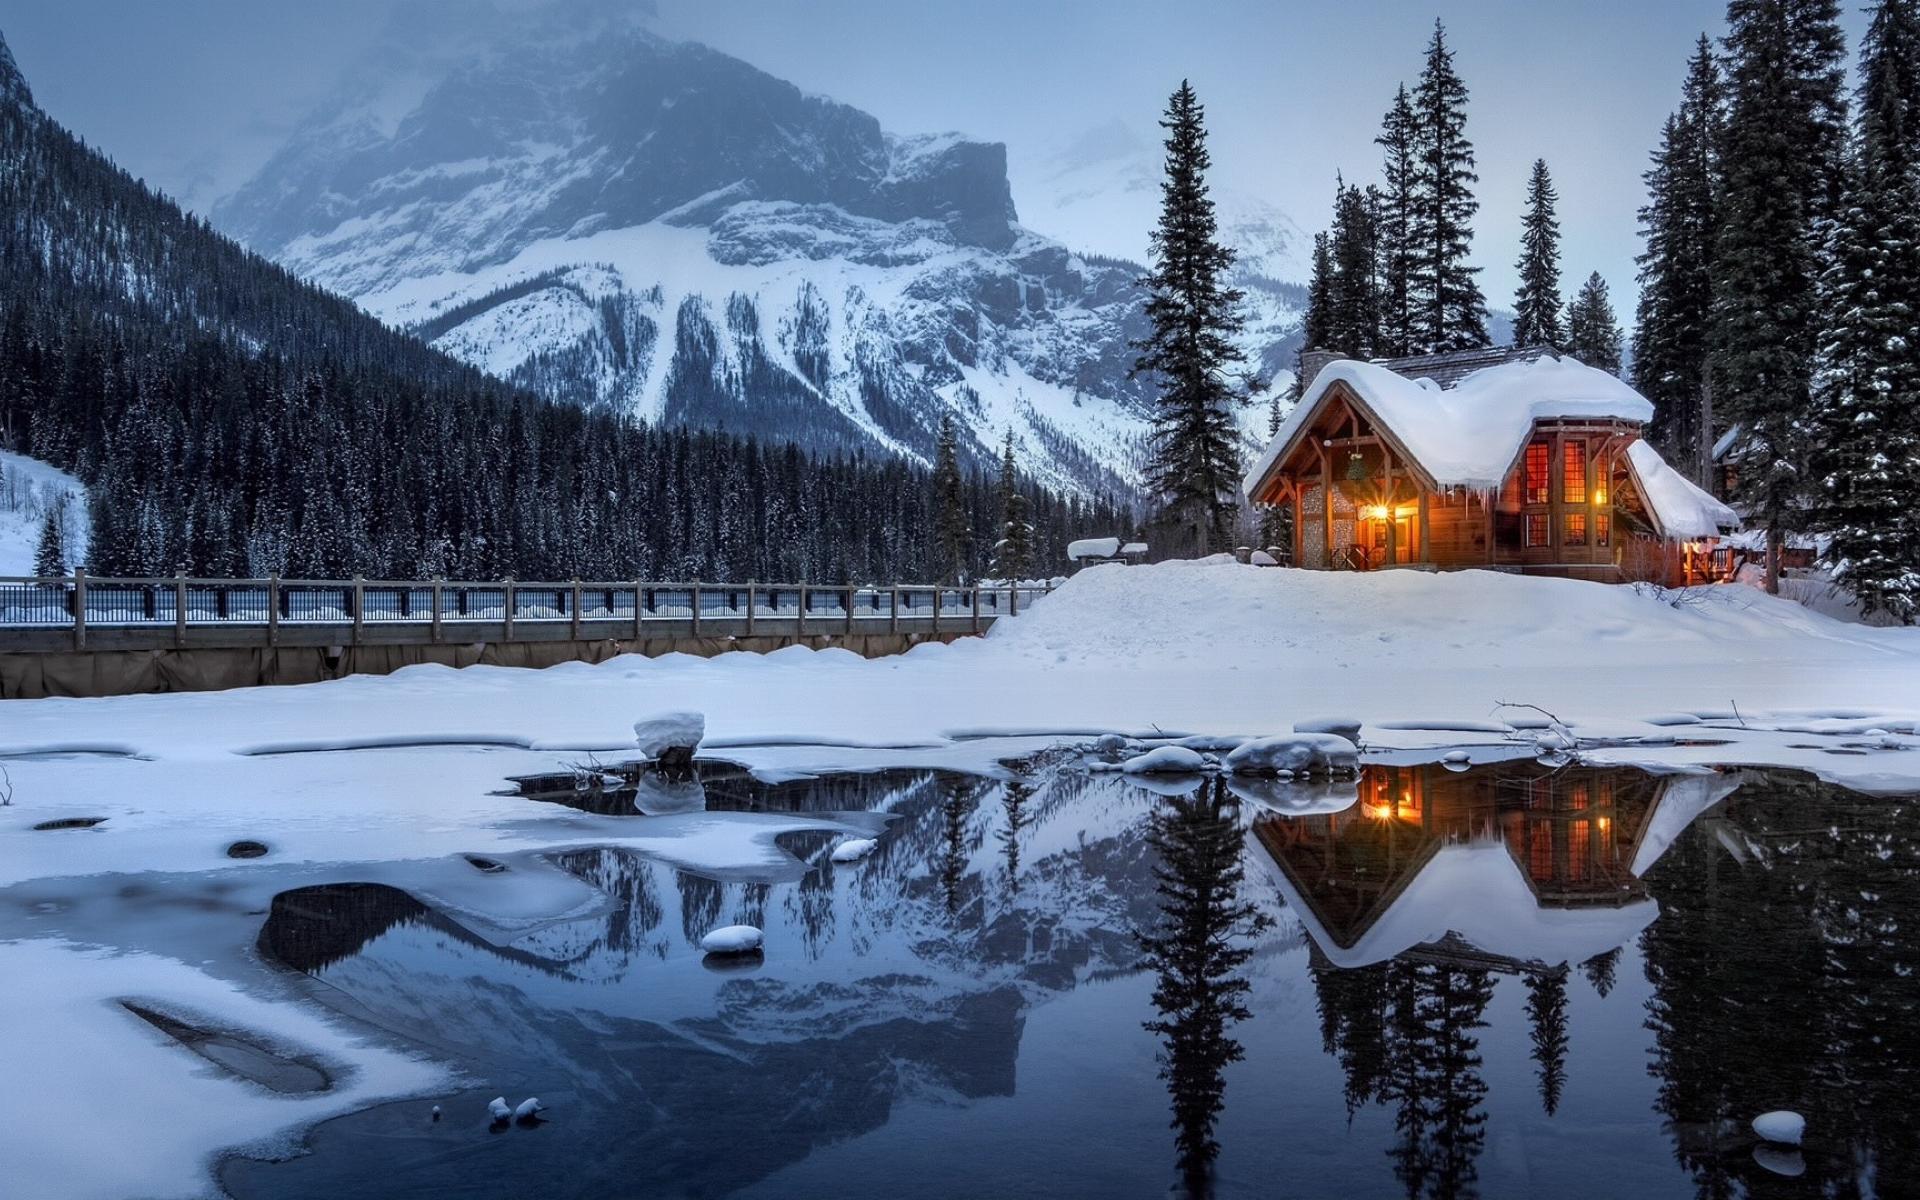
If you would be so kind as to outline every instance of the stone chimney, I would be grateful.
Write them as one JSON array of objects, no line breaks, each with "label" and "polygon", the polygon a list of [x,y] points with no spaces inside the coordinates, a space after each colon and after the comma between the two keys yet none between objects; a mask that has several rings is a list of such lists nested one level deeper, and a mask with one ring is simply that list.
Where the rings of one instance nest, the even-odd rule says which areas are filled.
[{"label": "stone chimney", "polygon": [[1320,349],[1303,349],[1299,353],[1299,378],[1297,386],[1299,394],[1304,395],[1319,373],[1328,365],[1344,356],[1335,351]]}]

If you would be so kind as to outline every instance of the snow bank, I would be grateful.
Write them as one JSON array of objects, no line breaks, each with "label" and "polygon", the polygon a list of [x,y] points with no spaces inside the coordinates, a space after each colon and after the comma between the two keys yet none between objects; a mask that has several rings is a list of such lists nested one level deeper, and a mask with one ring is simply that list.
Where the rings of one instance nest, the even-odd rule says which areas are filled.
[{"label": "snow bank", "polygon": [[1177,774],[1202,772],[1208,767],[1208,760],[1198,751],[1180,745],[1166,745],[1158,747],[1126,760],[1121,767],[1122,771],[1129,774]]},{"label": "snow bank", "polygon": [[1232,774],[1252,776],[1315,775],[1358,772],[1358,751],[1353,742],[1336,734],[1310,732],[1256,739],[1243,744],[1226,756],[1225,765]]},{"label": "snow bank", "polygon": [[1312,423],[1319,401],[1338,382],[1350,387],[1377,420],[1413,454],[1439,485],[1489,489],[1499,486],[1536,420],[1568,417],[1614,418],[1643,423],[1652,418],[1652,404],[1617,377],[1570,359],[1547,356],[1532,361],[1507,363],[1477,371],[1446,390],[1427,379],[1409,379],[1387,368],[1354,360],[1337,360],[1323,369],[1245,478],[1248,495],[1286,449]]}]

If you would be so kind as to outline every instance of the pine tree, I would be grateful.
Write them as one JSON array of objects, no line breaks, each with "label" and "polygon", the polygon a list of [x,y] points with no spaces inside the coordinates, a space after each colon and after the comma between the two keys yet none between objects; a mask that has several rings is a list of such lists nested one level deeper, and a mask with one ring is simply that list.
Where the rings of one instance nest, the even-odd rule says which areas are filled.
[{"label": "pine tree", "polygon": [[1378,194],[1337,181],[1334,221],[1328,240],[1328,266],[1326,327],[1316,348],[1333,350],[1350,357],[1371,358],[1381,341],[1381,286],[1379,276]]},{"label": "pine tree", "polygon": [[1532,1051],[1543,1110],[1549,1118],[1556,1113],[1565,1086],[1568,1046],[1567,969],[1563,966],[1557,969],[1532,972],[1526,977],[1527,1003]]},{"label": "pine tree", "polygon": [[1025,577],[1031,568],[1033,557],[1033,529],[1029,519],[1029,500],[1019,486],[1015,463],[1013,434],[1010,429],[1005,440],[999,480],[1001,535],[995,547],[995,572],[1001,579],[1016,582]]},{"label": "pine tree", "polygon": [[1533,167],[1523,221],[1522,254],[1516,266],[1521,282],[1516,294],[1513,344],[1517,346],[1560,346],[1562,341],[1559,246],[1560,232],[1556,212],[1557,197],[1544,159],[1537,159]]},{"label": "pine tree", "polygon": [[62,504],[54,503],[47,506],[34,558],[34,575],[44,577],[57,577],[67,574],[67,567],[62,526]]},{"label": "pine tree", "polygon": [[1650,198],[1638,214],[1646,250],[1638,257],[1640,293],[1636,310],[1633,385],[1655,405],[1649,435],[1673,465],[1705,487],[1711,480],[1711,448],[1719,432],[1714,414],[1711,363],[1713,276],[1718,232],[1722,142],[1724,134],[1724,90],[1710,42],[1703,33],[1689,66],[1680,109],[1669,118],[1645,178]]},{"label": "pine tree", "polygon": [[972,530],[963,493],[964,482],[958,462],[957,433],[951,413],[943,413],[937,439],[936,463],[932,479],[936,563],[942,579],[965,582],[972,543]]},{"label": "pine tree", "polygon": [[1598,272],[1593,272],[1581,287],[1569,309],[1565,348],[1572,356],[1587,365],[1617,375],[1621,372],[1623,337],[1611,304],[1608,286]]},{"label": "pine tree", "polygon": [[1235,254],[1218,240],[1216,217],[1204,177],[1211,163],[1205,143],[1203,108],[1185,80],[1170,99],[1161,124],[1167,131],[1161,218],[1151,238],[1155,269],[1140,282],[1150,293],[1145,307],[1152,333],[1134,345],[1140,352],[1131,373],[1155,375],[1159,383],[1147,483],[1158,499],[1160,520],[1190,535],[1190,550],[1201,555],[1229,544],[1240,472],[1237,428],[1230,408],[1243,400],[1241,387],[1228,371],[1245,356],[1231,339],[1244,324],[1238,308],[1243,294],[1224,282]]},{"label": "pine tree", "polygon": [[1777,593],[1781,553],[1788,532],[1804,523],[1803,503],[1809,494],[1810,393],[1815,346],[1820,221],[1834,208],[1834,157],[1842,140],[1842,41],[1837,22],[1837,0],[1732,0],[1728,12],[1728,76],[1731,101],[1726,127],[1724,197],[1715,267],[1714,334],[1717,376],[1724,380],[1726,420],[1743,428],[1736,452],[1737,499],[1750,520],[1767,530],[1766,590]]},{"label": "pine tree", "polygon": [[1314,234],[1306,294],[1306,305],[1303,313],[1301,344],[1296,350],[1292,395],[1297,401],[1305,385],[1301,355],[1304,350],[1327,349],[1331,323],[1333,272],[1330,235],[1324,231]]},{"label": "pine tree", "polygon": [[1414,322],[1411,287],[1413,252],[1412,231],[1418,164],[1418,120],[1404,83],[1383,119],[1382,130],[1375,143],[1382,147],[1384,188],[1381,196],[1378,241],[1380,261],[1378,270],[1381,281],[1381,336],[1379,352],[1386,357],[1413,354]]},{"label": "pine tree", "polygon": [[1920,66],[1920,28],[1913,0],[1881,0],[1861,49],[1860,115],[1849,185],[1829,242],[1828,263],[1820,284],[1821,335],[1814,395],[1817,435],[1812,457],[1817,477],[1817,524],[1832,535],[1827,557],[1834,572],[1870,612],[1882,612],[1910,624],[1920,612],[1920,516],[1915,516],[1915,495],[1920,493],[1920,273],[1920,185],[1914,173],[1915,118],[1920,116],[1913,93]]},{"label": "pine tree", "polygon": [[1485,302],[1475,278],[1479,269],[1468,265],[1473,218],[1479,207],[1471,189],[1476,180],[1474,148],[1465,135],[1467,88],[1453,67],[1453,53],[1446,45],[1443,25],[1437,20],[1414,101],[1416,154],[1410,227],[1411,342],[1414,353],[1481,347],[1487,344]]}]

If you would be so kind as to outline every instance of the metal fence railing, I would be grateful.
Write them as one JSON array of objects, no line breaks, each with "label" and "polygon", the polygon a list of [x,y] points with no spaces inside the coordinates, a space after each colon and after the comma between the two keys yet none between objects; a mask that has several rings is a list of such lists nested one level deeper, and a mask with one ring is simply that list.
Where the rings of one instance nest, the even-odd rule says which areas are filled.
[{"label": "metal fence railing", "polygon": [[0,577],[0,632],[71,630],[75,646],[84,646],[87,629],[171,629],[183,644],[192,628],[263,627],[271,635],[282,626],[346,628],[356,641],[366,628],[419,627],[437,637],[450,626],[501,625],[510,641],[514,625],[566,625],[575,633],[592,622],[592,636],[608,636],[607,622],[631,628],[633,637],[645,636],[648,623],[677,622],[698,633],[753,634],[763,621],[785,632],[796,624],[813,632],[836,623],[849,631],[931,620],[937,630],[980,628],[985,622],[1016,613],[1052,589],[1052,582],[981,585],[846,585],[627,581],[501,582],[270,579],[108,578],[77,574],[60,577]]}]

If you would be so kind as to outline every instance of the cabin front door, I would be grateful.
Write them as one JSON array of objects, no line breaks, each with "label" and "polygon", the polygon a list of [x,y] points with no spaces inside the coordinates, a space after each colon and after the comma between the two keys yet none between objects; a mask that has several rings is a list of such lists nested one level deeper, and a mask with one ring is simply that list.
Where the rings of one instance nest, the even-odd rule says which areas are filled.
[{"label": "cabin front door", "polygon": [[1390,521],[1384,518],[1374,518],[1365,522],[1365,538],[1362,543],[1367,547],[1370,564],[1376,567],[1395,561],[1402,563],[1413,561],[1414,555],[1413,531],[1415,523],[1411,515],[1396,517],[1392,522],[1395,544],[1396,558],[1390,560],[1388,550],[1388,532]]}]

